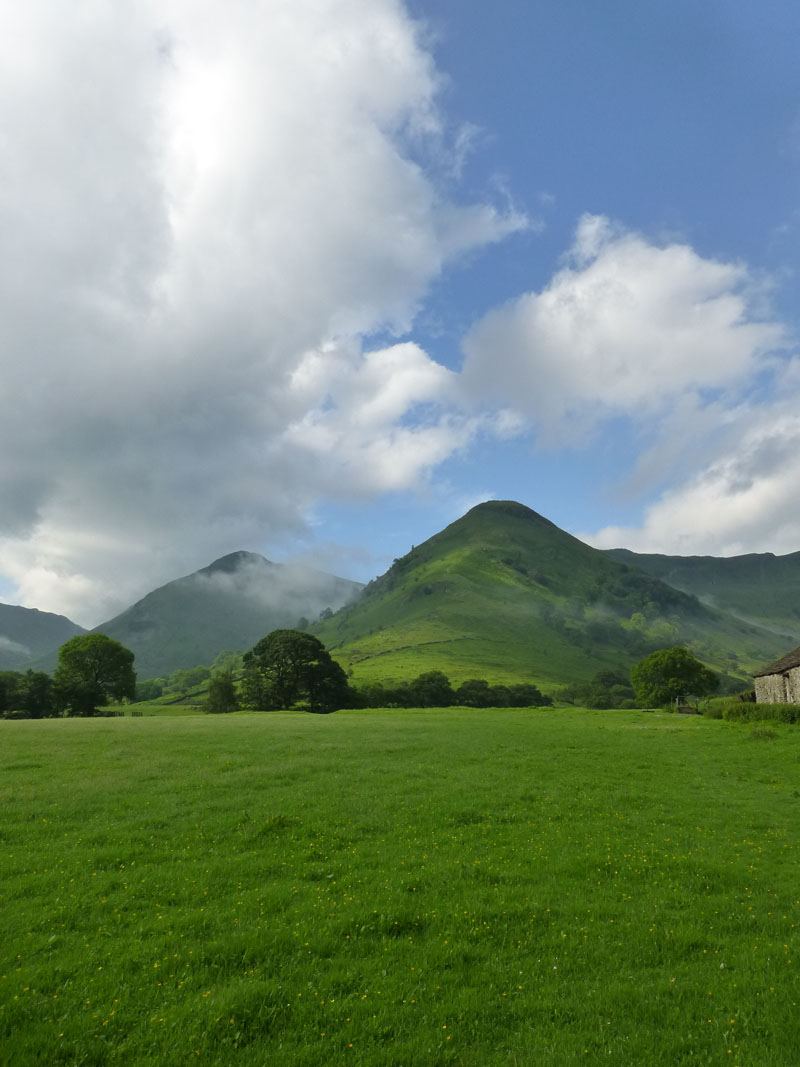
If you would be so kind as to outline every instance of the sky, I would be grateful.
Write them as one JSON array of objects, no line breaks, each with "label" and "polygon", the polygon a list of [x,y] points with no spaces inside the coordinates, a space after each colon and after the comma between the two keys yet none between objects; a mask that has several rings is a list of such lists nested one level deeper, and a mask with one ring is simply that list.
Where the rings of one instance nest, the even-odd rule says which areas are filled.
[{"label": "sky", "polygon": [[797,346],[800,213],[800,8],[788,0],[675,0],[668,5],[629,0],[285,0],[97,0],[90,4],[0,0],[0,599],[97,625],[159,585],[241,548],[365,581],[483,499],[517,499],[593,545],[689,555],[800,551],[800,360]]}]

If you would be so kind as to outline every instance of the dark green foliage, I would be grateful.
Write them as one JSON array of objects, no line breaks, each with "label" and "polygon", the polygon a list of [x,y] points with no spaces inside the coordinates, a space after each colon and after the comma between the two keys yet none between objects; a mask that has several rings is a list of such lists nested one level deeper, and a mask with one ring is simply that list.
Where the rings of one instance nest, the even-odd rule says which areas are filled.
[{"label": "dark green foliage", "polygon": [[21,677],[20,673],[16,671],[0,671],[0,714],[5,714],[16,709],[16,701],[18,688]]},{"label": "dark green foliage", "polygon": [[355,708],[382,708],[390,706],[391,702],[389,698],[391,692],[380,682],[373,682],[358,688],[351,688],[351,696],[350,705]]},{"label": "dark green foliage", "polygon": [[483,679],[471,679],[462,683],[456,691],[456,702],[460,705],[478,708],[487,708],[492,706],[491,690],[488,682]]},{"label": "dark green foliage", "polygon": [[530,683],[521,683],[508,686],[510,707],[542,707],[551,706],[553,702],[552,697],[541,692],[538,687]]},{"label": "dark green foliage", "polygon": [[58,706],[53,679],[45,673],[29,669],[24,673],[12,671],[0,672],[0,716],[8,716],[16,713],[16,717],[33,718],[51,717],[58,714]]},{"label": "dark green foliage", "polygon": [[181,693],[185,693],[206,681],[211,675],[211,670],[205,666],[200,665],[195,667],[186,669],[177,669],[169,675],[169,687]]},{"label": "dark green foliage", "polygon": [[662,706],[690,697],[701,698],[712,693],[718,688],[719,678],[699,661],[684,647],[676,646],[669,649],[662,649],[652,653],[631,670],[631,680],[640,704],[645,707]]},{"label": "dark green foliage", "polygon": [[100,705],[135,697],[136,676],[133,668],[134,654],[118,642],[101,633],[91,633],[74,637],[59,648],[59,665],[55,674],[55,683],[59,697],[68,714],[75,716],[92,716]]},{"label": "dark green foliage", "polygon": [[372,683],[354,691],[354,707],[398,707],[402,708],[421,707],[448,707],[453,705],[480,708],[550,706],[553,698],[542,694],[538,687],[530,683],[511,685],[490,685],[485,679],[472,679],[465,682],[455,691],[446,675],[440,671],[429,671],[422,674],[412,681],[389,687],[381,683]]},{"label": "dark green foliage", "polygon": [[408,706],[429,707],[449,707],[454,703],[455,695],[450,681],[442,671],[434,670],[419,675],[408,687],[408,696],[412,703]]},{"label": "dark green foliage", "polygon": [[165,679],[161,678],[154,678],[141,681],[137,681],[134,698],[136,702],[143,702],[155,700],[163,694],[165,685]]},{"label": "dark green foliage", "polygon": [[54,680],[46,672],[28,670],[22,676],[18,691],[18,705],[28,718],[42,718],[55,716],[58,712]]},{"label": "dark green foliage", "polygon": [[597,709],[630,708],[636,706],[634,690],[627,679],[622,673],[609,670],[601,670],[595,674],[591,681],[584,683],[577,683],[564,687],[559,693],[559,698],[576,705]]},{"label": "dark green foliage", "polygon": [[237,710],[237,694],[232,671],[225,670],[211,677],[209,684],[208,695],[205,707],[206,712],[214,714],[227,713]]},{"label": "dark green foliage", "polygon": [[346,676],[340,665],[330,656],[321,641],[310,634],[295,630],[275,630],[261,640],[244,655],[243,693],[245,702],[249,707],[261,710],[272,710],[291,707],[303,699],[309,711],[324,713],[343,707],[348,703],[349,693]]}]

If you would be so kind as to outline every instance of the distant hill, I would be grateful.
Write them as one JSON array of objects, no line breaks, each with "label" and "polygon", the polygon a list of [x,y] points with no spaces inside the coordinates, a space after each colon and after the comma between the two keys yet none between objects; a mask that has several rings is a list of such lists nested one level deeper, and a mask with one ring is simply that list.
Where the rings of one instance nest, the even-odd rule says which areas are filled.
[{"label": "distant hill", "polygon": [[0,604],[0,670],[25,670],[40,657],[52,651],[73,636],[87,632],[80,626],[63,616],[24,607]]},{"label": "distant hill", "polygon": [[750,554],[732,557],[692,556],[687,557],[635,553],[622,548],[605,552],[610,558],[639,568],[678,589],[696,596],[706,605],[720,609],[784,635],[790,644],[800,642],[800,552],[779,556],[770,553]]},{"label": "distant hill", "polygon": [[[140,679],[167,675],[175,669],[210,663],[222,649],[247,649],[274,628],[293,627],[302,617],[314,621],[324,609],[337,610],[363,587],[358,583],[304,567],[272,563],[258,554],[240,551],[224,556],[201,570],[157,588],[122,613],[96,627],[93,632],[103,632],[135,652],[135,669]],[[55,652],[39,664],[45,670],[56,666]]]},{"label": "distant hill", "polygon": [[775,635],[703,604],[694,596],[582,542],[527,507],[512,501],[490,501],[479,506],[395,562],[386,574],[367,585],[358,599],[313,629],[357,680],[403,680],[429,669],[443,669],[454,681],[481,676],[493,681],[531,680],[548,685],[589,679],[601,668],[626,669],[654,648],[684,642],[714,668],[739,674],[744,685],[749,671],[776,653]]}]

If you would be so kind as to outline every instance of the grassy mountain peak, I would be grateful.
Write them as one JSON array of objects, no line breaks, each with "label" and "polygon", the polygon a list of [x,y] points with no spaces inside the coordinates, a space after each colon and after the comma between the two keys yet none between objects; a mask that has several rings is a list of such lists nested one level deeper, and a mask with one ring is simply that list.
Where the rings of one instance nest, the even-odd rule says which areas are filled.
[{"label": "grassy mountain peak", "polygon": [[357,680],[404,680],[424,670],[442,669],[456,681],[478,676],[501,682],[530,680],[544,685],[589,679],[600,669],[626,670],[652,648],[683,641],[718,668],[747,669],[761,661],[774,639],[759,629],[705,606],[694,596],[589,546],[520,502],[487,500],[393,563],[386,573],[369,584],[358,599],[315,630]]},{"label": "grassy mountain peak", "polygon": [[166,675],[175,669],[210,663],[222,649],[246,650],[273,629],[295,625],[303,618],[313,621],[325,608],[338,609],[360,590],[360,584],[303,566],[273,563],[257,553],[238,551],[219,558],[206,567],[156,589],[116,617],[95,628],[135,651],[137,675],[142,678]]}]

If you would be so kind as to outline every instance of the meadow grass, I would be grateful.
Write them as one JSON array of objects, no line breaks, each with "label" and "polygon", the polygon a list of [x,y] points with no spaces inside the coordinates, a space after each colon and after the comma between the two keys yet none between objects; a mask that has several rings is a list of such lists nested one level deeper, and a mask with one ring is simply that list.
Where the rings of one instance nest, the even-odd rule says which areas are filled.
[{"label": "meadow grass", "polygon": [[773,724],[766,734],[747,725],[657,713],[448,709],[346,712],[326,717],[291,713],[0,722],[0,909],[0,1062],[11,1066],[124,1064],[353,1065],[725,1064],[758,1067],[797,1064],[800,735],[796,727]]}]

